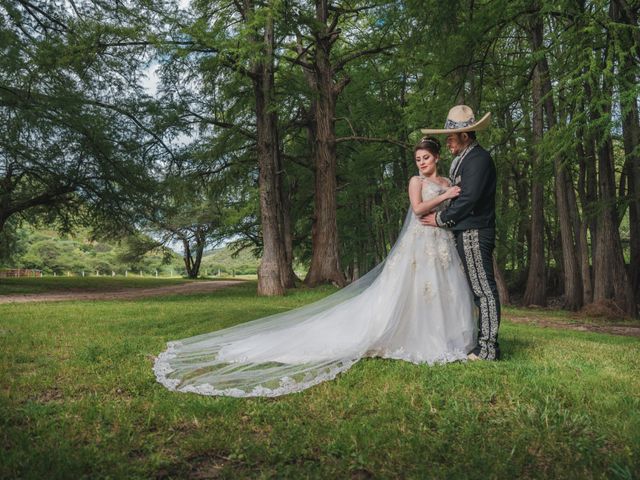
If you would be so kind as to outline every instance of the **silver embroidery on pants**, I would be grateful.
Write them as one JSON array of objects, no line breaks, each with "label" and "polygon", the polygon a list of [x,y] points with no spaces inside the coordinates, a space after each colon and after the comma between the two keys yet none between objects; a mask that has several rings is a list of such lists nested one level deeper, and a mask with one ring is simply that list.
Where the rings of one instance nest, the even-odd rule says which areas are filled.
[{"label": "silver embroidery on pants", "polygon": [[470,279],[474,295],[479,298],[480,304],[480,328],[479,343],[481,348],[480,357],[484,358],[495,359],[496,354],[495,347],[499,323],[496,302],[490,287],[483,264],[479,242],[479,234],[478,230],[470,230],[463,232],[463,247]]}]

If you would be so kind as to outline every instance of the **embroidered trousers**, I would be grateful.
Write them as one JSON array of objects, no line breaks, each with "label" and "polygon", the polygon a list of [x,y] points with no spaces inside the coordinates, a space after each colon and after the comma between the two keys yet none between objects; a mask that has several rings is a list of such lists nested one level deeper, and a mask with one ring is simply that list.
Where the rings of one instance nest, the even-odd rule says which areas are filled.
[{"label": "embroidered trousers", "polygon": [[457,249],[464,266],[465,272],[474,297],[474,301],[479,310],[478,329],[478,345],[472,352],[484,359],[491,360],[497,360],[501,356],[498,341],[498,332],[500,321],[500,304],[493,266],[493,252],[495,245],[495,229],[491,228],[473,229],[455,232]]}]

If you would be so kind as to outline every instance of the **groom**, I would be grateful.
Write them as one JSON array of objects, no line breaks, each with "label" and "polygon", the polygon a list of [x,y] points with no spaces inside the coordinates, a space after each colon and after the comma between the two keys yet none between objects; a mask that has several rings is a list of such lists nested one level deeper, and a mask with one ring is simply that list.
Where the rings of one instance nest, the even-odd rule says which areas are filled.
[{"label": "groom", "polygon": [[450,110],[444,129],[421,129],[426,134],[447,133],[446,143],[449,150],[455,157],[450,168],[450,177],[453,183],[461,187],[461,194],[452,201],[449,207],[441,212],[428,214],[421,219],[422,224],[450,229],[455,235],[458,253],[464,265],[465,272],[474,297],[474,301],[479,310],[479,321],[478,344],[468,355],[469,360],[496,360],[500,358],[500,351],[498,341],[498,330],[500,322],[500,304],[494,273],[492,256],[495,243],[495,206],[496,172],[494,163],[489,153],[478,144],[475,132],[489,127],[491,113],[487,113],[482,119],[476,121],[472,110],[467,105],[457,105]]}]

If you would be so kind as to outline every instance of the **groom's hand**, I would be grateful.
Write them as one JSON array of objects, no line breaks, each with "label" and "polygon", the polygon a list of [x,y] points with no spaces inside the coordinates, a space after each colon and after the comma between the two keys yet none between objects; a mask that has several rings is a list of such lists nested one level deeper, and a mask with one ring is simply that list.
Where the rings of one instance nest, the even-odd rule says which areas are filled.
[{"label": "groom's hand", "polygon": [[423,225],[428,226],[437,227],[437,225],[435,221],[435,213],[430,213],[426,215],[425,215],[420,218],[420,221]]}]

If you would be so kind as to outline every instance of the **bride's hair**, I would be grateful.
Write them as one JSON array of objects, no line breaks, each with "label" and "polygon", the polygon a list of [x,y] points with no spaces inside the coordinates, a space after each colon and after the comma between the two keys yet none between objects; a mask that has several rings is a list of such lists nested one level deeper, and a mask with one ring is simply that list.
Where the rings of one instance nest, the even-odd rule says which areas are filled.
[{"label": "bride's hair", "polygon": [[427,150],[435,156],[439,156],[441,147],[440,141],[436,138],[431,136],[426,136],[421,139],[419,143],[415,145],[414,150],[414,155],[419,150]]}]

